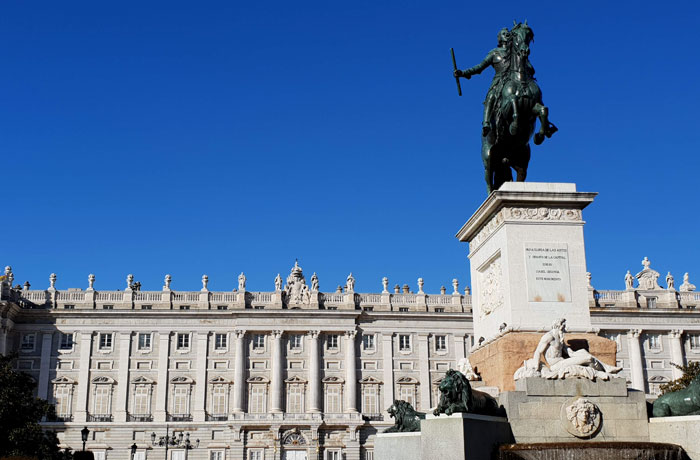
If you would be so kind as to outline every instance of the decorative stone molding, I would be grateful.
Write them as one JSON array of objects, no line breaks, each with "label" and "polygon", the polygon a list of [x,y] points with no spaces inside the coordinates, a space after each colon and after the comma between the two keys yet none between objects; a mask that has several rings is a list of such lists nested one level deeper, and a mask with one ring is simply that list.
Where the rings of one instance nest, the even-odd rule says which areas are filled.
[{"label": "decorative stone molding", "polygon": [[642,332],[642,330],[640,329],[632,329],[628,331],[627,330],[627,334],[628,338],[633,338],[638,339],[640,336]]},{"label": "decorative stone molding", "polygon": [[529,207],[504,207],[491,218],[474,237],[469,243],[470,252],[477,247],[505,221],[549,221],[582,222],[582,213],[581,209],[563,208]]},{"label": "decorative stone molding", "polygon": [[483,319],[495,310],[504,304],[504,298],[502,290],[502,271],[500,254],[483,269],[479,271],[478,279],[480,290],[480,301],[478,307],[478,313],[481,319]]},{"label": "decorative stone molding", "polygon": [[670,331],[669,332],[669,337],[673,339],[680,339],[684,332],[682,329],[675,329]]},{"label": "decorative stone molding", "polygon": [[601,426],[602,414],[598,406],[588,399],[579,397],[563,403],[560,418],[565,429],[571,434],[579,438],[592,438],[597,434]]},{"label": "decorative stone molding", "polygon": [[319,337],[321,333],[321,331],[319,330],[310,330],[312,331],[308,331],[308,336],[312,339],[317,340]]}]

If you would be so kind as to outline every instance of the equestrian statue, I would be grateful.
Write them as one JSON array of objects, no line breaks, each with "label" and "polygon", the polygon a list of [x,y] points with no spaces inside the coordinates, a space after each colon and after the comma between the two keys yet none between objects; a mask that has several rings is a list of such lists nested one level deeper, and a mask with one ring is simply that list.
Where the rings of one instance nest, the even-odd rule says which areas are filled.
[{"label": "equestrian statue", "polygon": [[[513,180],[511,168],[516,171],[516,181],[525,181],[530,155],[529,139],[534,135],[534,144],[539,145],[557,131],[557,127],[548,120],[548,108],[543,104],[541,91],[534,77],[535,71],[529,60],[530,44],[534,38],[534,33],[527,23],[516,23],[515,21],[512,29],[503,28],[498,34],[498,46],[489,52],[484,60],[477,65],[465,70],[457,69],[453,52],[454,76],[461,96],[460,76],[469,80],[472,75],[479,74],[488,67],[494,67],[495,74],[485,100],[482,128],[482,159],[484,166],[488,193],[498,189],[504,182]],[[540,122],[540,129],[535,134],[535,123],[538,118]]]}]

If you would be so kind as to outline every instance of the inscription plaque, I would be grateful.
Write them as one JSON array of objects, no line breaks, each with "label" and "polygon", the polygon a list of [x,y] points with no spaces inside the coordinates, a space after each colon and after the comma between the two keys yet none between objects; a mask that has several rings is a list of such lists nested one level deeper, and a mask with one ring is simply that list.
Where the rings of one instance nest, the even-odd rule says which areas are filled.
[{"label": "inscription plaque", "polygon": [[571,302],[571,295],[568,248],[565,243],[525,243],[525,255],[527,279],[528,302]]}]

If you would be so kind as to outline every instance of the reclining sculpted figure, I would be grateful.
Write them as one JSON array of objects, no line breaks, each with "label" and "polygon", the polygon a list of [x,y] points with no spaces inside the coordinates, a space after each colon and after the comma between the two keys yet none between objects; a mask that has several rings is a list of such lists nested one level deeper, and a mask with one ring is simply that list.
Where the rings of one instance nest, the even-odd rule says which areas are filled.
[{"label": "reclining sculpted figure", "polygon": [[[592,355],[586,349],[572,350],[564,341],[564,334],[566,330],[566,320],[562,318],[554,321],[551,330],[542,337],[532,357],[524,362],[523,366],[516,371],[514,375],[515,380],[527,377],[540,377],[552,379],[571,377],[583,377],[592,380],[598,379],[607,380],[622,369],[621,368],[604,363]],[[543,353],[547,366],[543,366],[541,360]]]}]

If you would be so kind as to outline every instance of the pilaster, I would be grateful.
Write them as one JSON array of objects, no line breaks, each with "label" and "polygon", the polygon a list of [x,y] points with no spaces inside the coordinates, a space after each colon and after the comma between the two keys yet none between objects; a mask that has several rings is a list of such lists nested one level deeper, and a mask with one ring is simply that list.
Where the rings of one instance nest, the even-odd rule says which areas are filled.
[{"label": "pilaster", "polygon": [[316,330],[308,332],[309,344],[309,412],[317,413],[321,412],[320,393],[320,371],[319,348],[319,339],[320,331]]},{"label": "pilaster", "polygon": [[127,406],[129,383],[129,362],[131,342],[131,332],[119,333],[119,354],[117,386],[117,394],[115,412],[115,422],[126,422],[127,418]]},{"label": "pilaster", "polygon": [[382,333],[382,349],[384,389],[383,408],[382,406],[383,411],[390,407],[394,401],[394,378],[393,347],[393,333]]},{"label": "pilaster", "polygon": [[429,350],[428,333],[418,333],[418,340],[419,372],[419,377],[420,383],[419,387],[420,393],[420,401],[419,410],[425,412],[431,407],[430,398],[430,391],[431,387],[429,367]]},{"label": "pilaster", "polygon": [[49,373],[50,370],[53,333],[51,332],[43,332],[42,337],[40,371],[37,396],[43,399],[48,399]]},{"label": "pilaster", "polygon": [[346,412],[357,412],[357,368],[355,352],[355,344],[356,330],[345,331],[345,354],[346,376]]},{"label": "pilaster", "polygon": [[78,387],[77,399],[75,409],[75,422],[86,422],[87,418],[87,405],[89,386],[92,337],[92,332],[80,332],[80,349]]},{"label": "pilaster", "polygon": [[[680,366],[684,366],[685,362],[683,354],[682,340],[683,330],[677,329],[669,332],[669,336],[671,352],[671,362]],[[672,375],[673,379],[677,379],[683,377],[683,372],[679,369],[675,367],[672,367]]]},{"label": "pilaster", "polygon": [[234,382],[233,409],[233,413],[240,413],[244,412],[244,408],[243,408],[246,385],[245,372],[245,350],[244,343],[246,330],[235,330],[235,347]]},{"label": "pilaster", "polygon": [[159,332],[158,382],[157,383],[156,406],[154,414],[154,422],[165,422],[167,413],[166,408],[168,388],[169,386],[168,378],[170,334],[166,332]]},{"label": "pilaster", "polygon": [[195,393],[193,417],[193,421],[197,422],[206,421],[205,399],[207,384],[207,360],[209,332],[202,332],[197,334],[196,339],[197,343],[196,356],[197,369],[196,370]]},{"label": "pilaster", "polygon": [[271,388],[270,412],[275,413],[283,412],[283,361],[282,338],[283,332],[278,330],[279,331],[273,331],[271,337],[272,344],[271,348],[272,358],[272,368],[270,390]]},{"label": "pilaster", "polygon": [[645,386],[640,341],[641,329],[631,329],[627,333],[629,349],[628,353],[630,361],[631,379],[631,387],[643,392],[645,391]]}]

